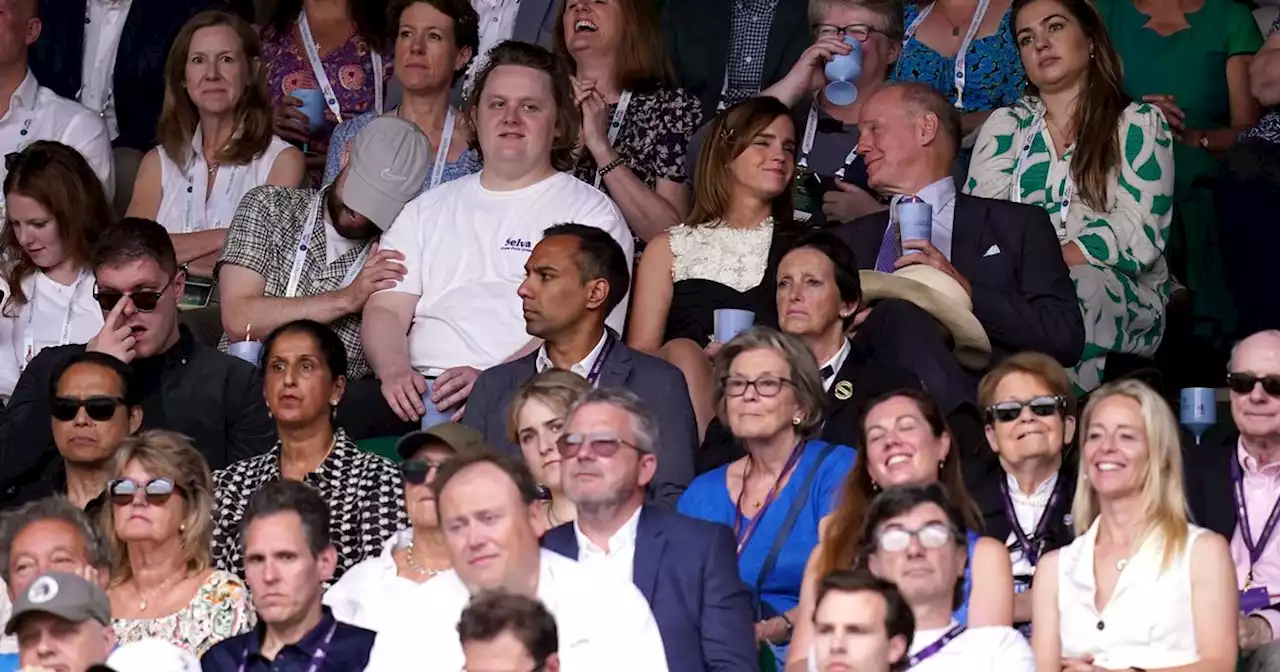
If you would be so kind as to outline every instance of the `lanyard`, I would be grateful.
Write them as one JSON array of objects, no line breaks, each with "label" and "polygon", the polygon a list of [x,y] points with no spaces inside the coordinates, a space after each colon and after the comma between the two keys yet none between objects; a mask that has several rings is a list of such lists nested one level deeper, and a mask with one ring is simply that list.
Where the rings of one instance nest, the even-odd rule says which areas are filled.
[{"label": "lanyard", "polygon": [[[319,212],[319,208],[324,196],[324,192],[319,192],[314,196],[299,236],[298,242],[284,297],[289,298],[295,298],[305,262],[306,256]],[[365,244],[359,255],[354,261],[339,285],[338,289],[345,288],[352,282],[362,269],[367,259],[372,244],[372,239]],[[322,221],[320,226],[327,226]]]},{"label": "lanyard", "polygon": [[1017,517],[1008,488],[1007,482],[1002,479],[1000,485],[1006,517],[1010,521],[1017,544],[1021,549],[1025,557],[1034,569],[1038,561],[1039,549],[1043,548],[1044,540],[1063,489],[1064,479],[1059,476],[1051,495],[1031,537],[1028,538]]},{"label": "lanyard", "polygon": [[[610,146],[613,147],[617,137],[624,122],[632,96],[632,91],[626,90],[621,94],[613,115],[610,124],[607,134]],[[594,185],[599,190],[603,177],[597,169]]]},{"label": "lanyard", "polygon": [[[737,553],[740,557],[759,523],[764,517],[766,512],[775,499],[779,492],[781,483],[798,463],[804,444],[803,440],[796,445],[768,493],[761,507],[743,530],[742,525],[745,517],[742,511],[742,500],[746,487],[746,472],[744,468],[743,484],[735,503],[734,532],[737,539]],[[748,454],[747,467],[751,465],[751,458]]]},{"label": "lanyard", "polygon": [[[326,73],[316,44],[308,24],[305,11],[300,13],[297,21],[305,51],[318,84],[325,97],[326,105],[340,124],[343,119],[339,103],[330,81]],[[383,64],[381,56],[375,49],[370,49],[370,57],[372,62],[375,99],[373,111],[380,115],[383,108]]]},{"label": "lanyard", "polygon": [[[991,0],[979,0],[970,24],[957,53],[955,58],[954,77],[954,82],[956,90],[956,99],[954,105],[957,109],[963,109],[963,97],[966,79],[966,67],[967,53],[984,19]],[[914,36],[919,27],[928,17],[936,6],[936,0],[920,11],[915,19],[906,30],[904,37],[904,50],[906,45]]]},{"label": "lanyard", "polygon": [[1241,536],[1248,550],[1250,567],[1246,584],[1246,589],[1250,588],[1253,580],[1253,566],[1258,562],[1275,531],[1280,520],[1280,499],[1274,505],[1259,537],[1256,541],[1252,535],[1244,492],[1242,470],[1237,459],[1233,457],[1230,462],[1233,482],[1233,490]]},{"label": "lanyard", "polygon": [[615,342],[612,334],[606,328],[605,341],[604,345],[588,373],[586,377],[587,381],[593,386],[595,386],[600,376],[604,362],[613,349]]},{"label": "lanyard", "polygon": [[910,669],[918,665],[939,652],[947,645],[958,637],[966,630],[966,626],[962,624],[957,624],[945,633],[937,640],[915,654],[908,657],[906,666],[902,669]]},{"label": "lanyard", "polygon": [[[23,371],[36,354],[35,347],[35,338],[33,321],[35,316],[38,297],[38,276],[34,284],[27,307],[27,313],[23,331],[23,341],[24,355],[19,362],[19,369]],[[75,305],[75,297],[83,281],[89,277],[89,272],[82,269],[73,285],[68,299],[68,303],[57,345],[61,346],[69,344],[71,326]]]},{"label": "lanyard", "polygon": [[[800,156],[797,162],[798,167],[808,169],[808,156],[814,145],[818,123],[817,103],[813,103],[810,109],[806,124],[801,147]],[[857,152],[860,143],[855,143],[839,169],[834,174],[836,178],[843,179],[847,166],[857,158]]]},{"label": "lanyard", "polygon": [[[327,653],[327,649],[336,631],[337,624],[336,620],[330,627],[324,639],[321,643],[313,652],[308,672],[317,672],[323,663]],[[238,672],[245,672],[247,667],[249,652],[247,648],[242,651],[240,663],[238,668]]]},{"label": "lanyard", "polygon": [[[1022,179],[1028,164],[1033,142],[1045,128],[1045,122],[1042,114],[1036,120],[1029,132],[1020,152],[1014,171],[1014,180],[1011,186],[1011,200],[1016,203],[1022,203],[1021,185]],[[1066,240],[1066,224],[1075,187],[1069,163],[1067,173],[1064,179],[1061,196],[1059,203],[1060,207],[1058,216],[1054,222],[1059,241]],[[1048,191],[1048,179],[1046,175],[1046,191]]]},{"label": "lanyard", "polygon": [[451,106],[447,113],[441,135],[440,145],[437,151],[428,186],[429,189],[437,186],[441,183],[456,124],[456,115]]}]

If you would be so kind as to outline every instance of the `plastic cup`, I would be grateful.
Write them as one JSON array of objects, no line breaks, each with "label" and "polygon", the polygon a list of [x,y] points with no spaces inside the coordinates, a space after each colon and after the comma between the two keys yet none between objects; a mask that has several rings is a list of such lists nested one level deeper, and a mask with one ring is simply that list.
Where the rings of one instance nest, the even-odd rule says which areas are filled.
[{"label": "plastic cup", "polygon": [[719,343],[727,343],[740,333],[753,326],[755,316],[754,312],[740,309],[717,309],[713,311],[715,340]]},{"label": "plastic cup", "polygon": [[827,62],[824,68],[824,72],[829,82],[824,91],[826,99],[832,104],[838,106],[847,106],[852,104],[857,100],[858,90],[854,83],[859,79],[862,73],[862,44],[851,36],[845,36],[844,41],[852,47],[852,51],[846,55],[837,55]]},{"label": "plastic cup", "polygon": [[1216,424],[1216,390],[1212,388],[1184,388],[1180,394],[1180,423],[1195,436],[1197,445],[1199,445],[1202,437],[1205,432]]},{"label": "plastic cup", "polygon": [[422,401],[425,411],[421,419],[421,429],[428,429],[436,425],[451,421],[452,413],[449,413],[440,411],[432,400],[435,379],[428,379],[426,382],[426,389],[422,397]]},{"label": "plastic cup", "polygon": [[231,355],[254,365],[258,366],[260,362],[260,357],[263,345],[262,341],[254,341],[231,342],[228,345],[228,351]]},{"label": "plastic cup", "polygon": [[307,116],[309,132],[314,134],[322,130],[328,124],[324,114],[327,107],[324,94],[320,89],[300,89],[292,92],[292,96],[298,99],[302,104],[299,109]]},{"label": "plastic cup", "polygon": [[[902,242],[913,240],[931,241],[932,207],[929,203],[922,200],[904,200],[897,205],[897,214]],[[920,250],[908,249],[903,249],[904,255],[918,253]]]}]

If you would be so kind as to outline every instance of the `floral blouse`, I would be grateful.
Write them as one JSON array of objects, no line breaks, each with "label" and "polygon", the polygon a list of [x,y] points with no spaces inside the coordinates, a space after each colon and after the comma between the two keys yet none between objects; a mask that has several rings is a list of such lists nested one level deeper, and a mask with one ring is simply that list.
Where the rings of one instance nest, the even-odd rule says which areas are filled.
[{"label": "floral blouse", "polygon": [[[682,88],[662,88],[649,92],[637,92],[633,95],[614,144],[615,150],[637,177],[652,190],[658,178],[677,183],[686,183],[691,172],[686,154],[691,139],[702,123],[701,102]],[[577,178],[594,185],[598,167],[589,152],[584,152],[573,171]],[[617,105],[610,105],[606,113],[606,123],[613,118]],[[607,189],[602,180],[600,188],[607,193]],[[696,156],[691,160],[696,163]]]},{"label": "floral blouse", "polygon": [[187,607],[173,614],[155,619],[113,619],[112,624],[117,641],[121,645],[147,639],[160,639],[173,644],[199,657],[217,643],[253,629],[257,620],[245,584],[236,576],[224,571],[214,571],[200,587]]},{"label": "floral blouse", "polygon": [[[407,525],[402,477],[398,468],[389,460],[362,450],[340,429],[336,432],[333,450],[316,470],[302,480],[318,490],[331,509],[331,541],[337,552],[338,562],[334,577],[335,581],[350,567],[381,552],[385,540]],[[220,569],[243,575],[243,557],[239,529],[250,497],[265,483],[281,479],[280,465],[281,445],[278,441],[268,453],[240,461],[214,473],[217,506],[214,539],[214,561]]]}]

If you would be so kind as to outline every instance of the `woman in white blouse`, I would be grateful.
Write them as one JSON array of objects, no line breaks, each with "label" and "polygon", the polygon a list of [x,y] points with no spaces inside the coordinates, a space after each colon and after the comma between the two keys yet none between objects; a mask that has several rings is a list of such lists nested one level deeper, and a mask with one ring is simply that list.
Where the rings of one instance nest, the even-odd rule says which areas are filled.
[{"label": "woman in white blouse", "polygon": [[143,157],[127,215],[156,220],[170,232],[180,264],[187,264],[190,275],[210,277],[219,258],[231,220],[242,196],[253,188],[266,184],[293,187],[300,186],[305,168],[302,152],[272,134],[272,115],[258,37],[249,24],[233,14],[209,10],[189,19],[174,41],[165,68],[165,100],[157,131],[161,144]]},{"label": "woman in white blouse", "polygon": [[1187,672],[1228,672],[1236,669],[1238,600],[1235,572],[1225,539],[1189,523],[1183,485],[1183,470],[1178,428],[1170,408],[1154,391],[1136,380],[1123,380],[1095,391],[1082,416],[1083,440],[1073,518],[1079,537],[1069,546],[1046,555],[1039,563],[1033,590],[1033,643],[1038,669],[1089,672],[1108,670],[1183,670]]},{"label": "woman in white blouse", "polygon": [[95,173],[80,153],[66,145],[51,141],[38,141],[5,159],[8,173],[4,181],[7,221],[0,236],[0,275],[5,280],[3,302],[0,306],[0,399],[7,401],[27,364],[46,347],[88,342],[103,327],[103,315],[93,296],[93,280],[89,265],[90,251],[100,232],[114,221],[114,212]]}]

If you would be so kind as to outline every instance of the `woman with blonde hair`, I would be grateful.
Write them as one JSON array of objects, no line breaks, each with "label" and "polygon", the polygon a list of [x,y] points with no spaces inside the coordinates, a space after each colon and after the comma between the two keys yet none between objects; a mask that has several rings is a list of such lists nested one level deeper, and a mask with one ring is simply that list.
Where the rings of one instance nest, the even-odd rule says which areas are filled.
[{"label": "woman with blonde hair", "polygon": [[1166,402],[1142,382],[1125,380],[1103,386],[1094,392],[1081,418],[1084,439],[1072,512],[1077,538],[1070,546],[1046,555],[1039,564],[1033,591],[1033,642],[1038,670],[1177,669],[1226,672],[1236,668],[1238,596],[1235,572],[1226,539],[1190,523],[1183,485],[1183,467],[1178,425]]},{"label": "woman with blonde hair", "polygon": [[109,593],[115,636],[120,644],[147,639],[163,639],[199,657],[217,642],[250,630],[256,622],[245,584],[235,575],[212,568],[213,502],[212,476],[202,456],[181,434],[155,429],[122,441],[112,462],[106,494],[110,504],[102,509],[101,522],[111,554]]},{"label": "woman with blonde hair", "polygon": [[576,519],[576,507],[563,493],[560,452],[556,443],[562,433],[569,409],[577,397],[592,387],[583,376],[565,370],[548,369],[530,379],[517,392],[508,407],[507,424],[510,440],[521,448],[522,453],[543,494],[545,517],[540,533]]}]

